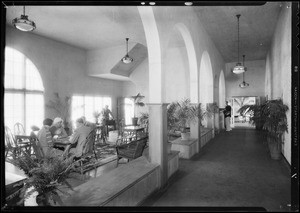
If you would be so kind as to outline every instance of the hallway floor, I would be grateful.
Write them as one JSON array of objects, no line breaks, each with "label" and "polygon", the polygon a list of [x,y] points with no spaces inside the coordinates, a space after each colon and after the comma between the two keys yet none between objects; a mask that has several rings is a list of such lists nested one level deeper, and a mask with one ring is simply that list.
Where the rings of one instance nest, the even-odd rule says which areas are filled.
[{"label": "hallway floor", "polygon": [[191,160],[180,159],[179,164],[179,171],[172,177],[164,191],[157,193],[143,203],[143,206],[173,206],[214,207],[263,207],[268,211],[289,211],[287,204],[290,204],[291,194],[291,189],[289,169],[287,164],[283,159],[278,161],[271,159],[257,132],[253,129],[239,129],[235,128],[230,132],[222,132],[213,139],[197,154]]}]

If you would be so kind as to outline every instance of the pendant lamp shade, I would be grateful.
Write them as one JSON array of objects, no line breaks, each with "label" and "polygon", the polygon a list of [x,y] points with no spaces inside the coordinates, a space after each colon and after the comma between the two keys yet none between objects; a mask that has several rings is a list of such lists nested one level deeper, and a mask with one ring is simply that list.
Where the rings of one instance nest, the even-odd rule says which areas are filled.
[{"label": "pendant lamp shade", "polygon": [[123,63],[128,64],[132,62],[133,60],[130,56],[129,58],[128,51],[128,42],[129,38],[126,38],[126,47],[127,47],[126,51],[127,49],[126,54],[121,60]]},{"label": "pendant lamp shade", "polygon": [[[240,85],[239,83],[239,87],[244,88],[248,87],[249,85],[249,84],[245,82],[245,72],[243,74],[243,81]],[[244,65],[244,63],[245,55],[243,55],[243,67]],[[248,68],[244,67],[245,71],[248,70],[246,69]]]},{"label": "pendant lamp shade", "polygon": [[244,67],[239,61],[239,19],[241,15],[239,14],[237,15],[236,15],[238,23],[238,60],[236,65],[233,69],[232,72],[236,74],[240,74],[245,72],[246,71]]},{"label": "pendant lamp shade", "polygon": [[12,24],[13,24],[15,28],[19,29],[19,30],[27,32],[28,31],[33,31],[36,27],[35,23],[33,21],[29,20],[27,15],[25,15],[25,6],[23,6],[23,14],[20,18],[16,18],[12,20]]}]

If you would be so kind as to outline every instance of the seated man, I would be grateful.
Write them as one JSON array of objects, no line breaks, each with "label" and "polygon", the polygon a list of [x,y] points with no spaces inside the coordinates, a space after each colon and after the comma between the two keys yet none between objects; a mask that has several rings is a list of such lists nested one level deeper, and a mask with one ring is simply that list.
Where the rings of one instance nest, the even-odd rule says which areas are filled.
[{"label": "seated man", "polygon": [[56,155],[62,156],[63,152],[62,151],[53,149],[53,145],[52,136],[49,130],[51,125],[52,125],[53,121],[52,119],[46,118],[43,122],[43,126],[39,131],[37,134],[37,137],[39,142],[38,146],[41,148],[42,154],[43,156]]},{"label": "seated man", "polygon": [[[78,118],[76,121],[76,128],[73,134],[71,135],[69,140],[70,144],[66,149],[65,152],[65,154],[71,154],[71,158],[78,158],[82,156],[84,154],[83,151],[85,145],[84,141],[85,143],[86,138],[93,129],[91,127],[84,125],[84,121],[82,118]],[[76,143],[76,147],[73,148],[73,147]]]}]

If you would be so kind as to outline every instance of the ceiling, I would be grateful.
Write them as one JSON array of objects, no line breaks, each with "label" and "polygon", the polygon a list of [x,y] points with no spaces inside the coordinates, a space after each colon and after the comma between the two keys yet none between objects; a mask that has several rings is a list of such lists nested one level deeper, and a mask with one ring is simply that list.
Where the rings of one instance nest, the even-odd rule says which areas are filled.
[{"label": "ceiling", "polygon": [[[87,50],[104,48],[121,45],[126,45],[125,38],[129,38],[129,47],[137,43],[147,46],[143,25],[136,6],[26,6],[26,14],[28,18],[36,23],[37,28],[32,33],[43,36],[75,46]],[[281,9],[279,2],[271,2],[261,6],[193,6],[206,31],[227,63],[237,61],[237,21],[236,14],[241,14],[240,23],[240,55],[245,54],[247,60],[256,60],[265,59],[275,28],[279,13]],[[11,20],[20,16],[23,12],[22,6],[9,6],[7,10],[7,24],[11,25]]]}]

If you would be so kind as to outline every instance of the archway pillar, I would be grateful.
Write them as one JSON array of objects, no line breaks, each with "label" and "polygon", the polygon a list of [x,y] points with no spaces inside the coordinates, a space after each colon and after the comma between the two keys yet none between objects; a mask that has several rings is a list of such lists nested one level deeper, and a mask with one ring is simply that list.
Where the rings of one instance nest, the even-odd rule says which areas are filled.
[{"label": "archway pillar", "polygon": [[156,163],[160,165],[160,180],[159,185],[161,189],[167,183],[168,177],[168,161],[167,144],[168,140],[167,133],[167,105],[169,104],[163,103],[164,104],[159,103],[159,104],[151,103],[147,104],[149,111],[149,155],[151,163]]},{"label": "archway pillar", "polygon": [[165,92],[164,91],[162,68],[161,39],[158,30],[152,7],[137,7],[142,21],[145,33],[147,44],[148,50],[149,72],[149,103],[147,104],[149,111],[149,157],[151,163],[157,163],[160,167],[160,172],[159,187],[161,188],[165,186],[167,182],[168,176],[168,171],[167,138],[167,104],[163,103],[165,99],[164,96]]}]

